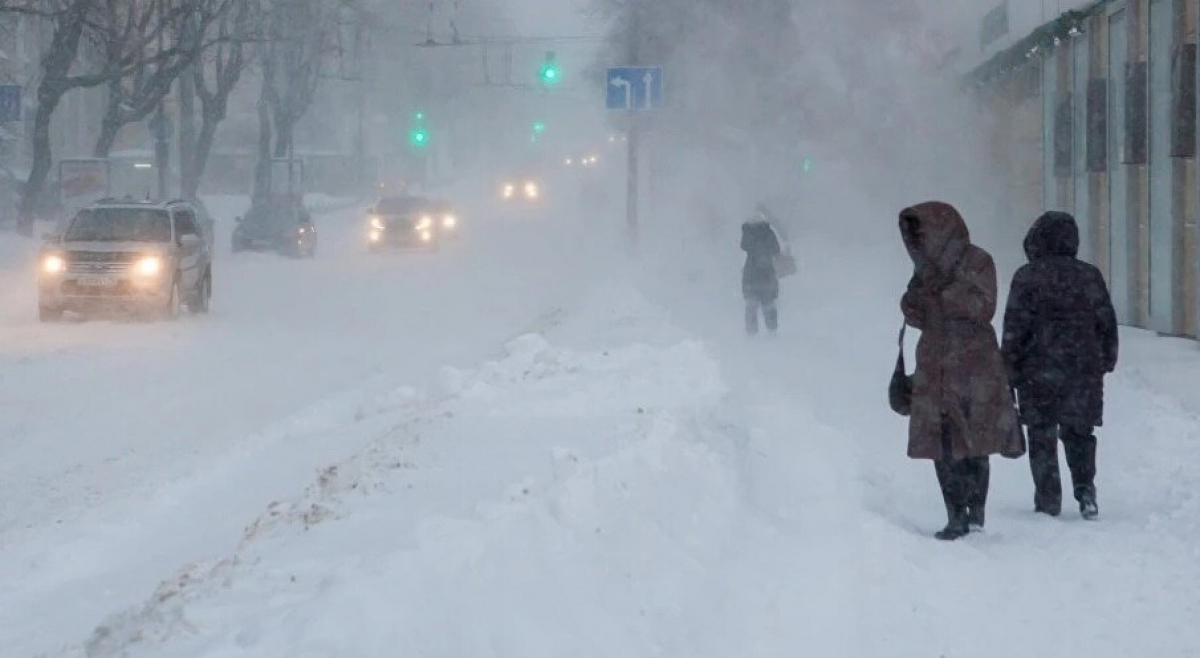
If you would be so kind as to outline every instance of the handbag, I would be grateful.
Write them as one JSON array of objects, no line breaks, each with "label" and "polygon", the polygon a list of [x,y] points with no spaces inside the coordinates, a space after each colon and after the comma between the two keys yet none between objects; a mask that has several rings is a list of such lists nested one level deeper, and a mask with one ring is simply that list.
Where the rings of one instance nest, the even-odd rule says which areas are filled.
[{"label": "handbag", "polygon": [[796,260],[789,249],[775,256],[773,260],[774,269],[778,278],[785,278],[797,274],[797,265]]},{"label": "handbag", "polygon": [[911,415],[913,391],[913,378],[907,374],[904,356],[904,341],[906,330],[906,325],[902,325],[899,336],[899,352],[888,390],[890,406],[895,413],[906,417]]}]

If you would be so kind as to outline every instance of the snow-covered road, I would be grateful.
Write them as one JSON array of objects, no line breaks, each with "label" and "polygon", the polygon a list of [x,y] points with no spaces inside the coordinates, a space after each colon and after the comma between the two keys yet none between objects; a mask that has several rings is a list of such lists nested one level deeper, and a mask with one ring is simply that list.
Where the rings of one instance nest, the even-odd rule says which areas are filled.
[{"label": "snow-covered road", "polygon": [[562,221],[496,221],[467,213],[462,240],[437,253],[367,256],[362,249],[362,210],[338,212],[321,220],[322,252],[315,261],[294,261],[269,255],[228,253],[228,232],[244,201],[225,199],[212,206],[221,223],[212,315],[169,324],[98,322],[39,325],[34,318],[33,254],[29,245],[5,236],[0,268],[0,577],[4,592],[0,613],[1,655],[28,656],[86,636],[106,611],[135,602],[180,564],[229,552],[246,522],[277,497],[294,493],[320,465],[354,452],[359,446],[326,441],[322,432],[354,420],[344,400],[358,400],[395,382],[420,383],[444,364],[470,364],[498,350],[510,337],[534,328],[576,290],[571,282],[586,275],[588,263],[562,247],[576,242],[577,225]]}]

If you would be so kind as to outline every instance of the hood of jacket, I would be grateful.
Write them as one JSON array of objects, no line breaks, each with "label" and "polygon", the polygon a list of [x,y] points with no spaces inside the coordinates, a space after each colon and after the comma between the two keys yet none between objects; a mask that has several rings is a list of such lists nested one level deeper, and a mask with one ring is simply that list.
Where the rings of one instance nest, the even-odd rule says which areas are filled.
[{"label": "hood of jacket", "polygon": [[1079,231],[1075,218],[1068,213],[1051,211],[1042,215],[1030,229],[1024,241],[1024,250],[1030,262],[1051,257],[1077,257],[1080,245]]},{"label": "hood of jacket", "polygon": [[916,205],[901,211],[899,225],[906,249],[918,270],[930,264],[942,272],[950,271],[970,244],[970,235],[965,222],[959,212],[950,204],[934,201]]}]

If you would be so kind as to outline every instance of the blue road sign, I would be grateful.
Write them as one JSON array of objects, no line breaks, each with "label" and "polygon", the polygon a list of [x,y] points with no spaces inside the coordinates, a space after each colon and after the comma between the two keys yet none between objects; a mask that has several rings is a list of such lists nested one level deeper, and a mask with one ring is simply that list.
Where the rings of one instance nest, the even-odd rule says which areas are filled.
[{"label": "blue road sign", "polygon": [[0,85],[0,122],[13,122],[20,121],[22,116],[21,97],[21,87],[17,85]]},{"label": "blue road sign", "polygon": [[610,110],[636,110],[659,109],[663,107],[664,89],[664,73],[662,67],[619,67],[608,69],[606,81],[606,107]]}]

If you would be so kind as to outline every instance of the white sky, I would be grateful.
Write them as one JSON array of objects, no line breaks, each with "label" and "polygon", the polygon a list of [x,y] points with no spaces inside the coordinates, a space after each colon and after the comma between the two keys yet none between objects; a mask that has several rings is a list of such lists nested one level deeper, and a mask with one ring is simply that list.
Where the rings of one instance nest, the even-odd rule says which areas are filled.
[{"label": "white sky", "polygon": [[508,5],[514,31],[523,36],[571,36],[590,33],[596,30],[589,28],[586,18],[582,13],[586,5],[586,0],[509,0]]}]

